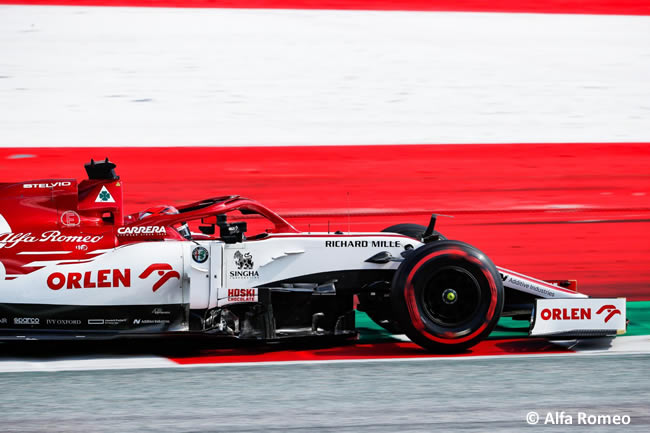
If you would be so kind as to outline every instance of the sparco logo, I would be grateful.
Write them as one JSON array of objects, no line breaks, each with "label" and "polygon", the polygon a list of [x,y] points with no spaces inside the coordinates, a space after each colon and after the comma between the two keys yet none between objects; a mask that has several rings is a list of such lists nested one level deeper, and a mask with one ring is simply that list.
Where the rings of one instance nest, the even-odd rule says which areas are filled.
[{"label": "sparco logo", "polygon": [[14,318],[13,322],[17,325],[39,325],[40,323],[40,319],[38,318]]},{"label": "sparco logo", "polygon": [[608,313],[604,320],[606,324],[613,316],[617,314],[621,315],[621,311],[617,309],[614,305],[609,304],[601,307],[596,313],[598,315],[602,314],[606,311]]},{"label": "sparco logo", "polygon": [[104,288],[131,287],[131,269],[112,269],[114,270],[105,269],[94,271],[88,271],[83,273],[77,272],[71,272],[66,274],[58,272],[52,273],[47,280],[48,287],[53,290],[58,290],[63,288],[70,289]]},{"label": "sparco logo", "polygon": [[27,189],[36,188],[47,188],[64,187],[71,186],[71,182],[67,181],[59,181],[55,182],[44,183],[32,184],[23,184],[23,188]]},{"label": "sparco logo", "polygon": [[117,229],[117,234],[123,236],[128,235],[132,236],[137,235],[165,235],[166,231],[165,227],[161,226],[139,226],[135,227],[121,227]]},{"label": "sparco logo", "polygon": [[168,281],[173,278],[180,279],[180,274],[176,271],[175,271],[171,265],[162,263],[159,263],[151,265],[144,271],[139,276],[140,279],[144,279],[148,278],[151,274],[157,271],[158,275],[160,276],[159,280],[155,282],[152,288],[153,292],[155,292],[163,285]]}]

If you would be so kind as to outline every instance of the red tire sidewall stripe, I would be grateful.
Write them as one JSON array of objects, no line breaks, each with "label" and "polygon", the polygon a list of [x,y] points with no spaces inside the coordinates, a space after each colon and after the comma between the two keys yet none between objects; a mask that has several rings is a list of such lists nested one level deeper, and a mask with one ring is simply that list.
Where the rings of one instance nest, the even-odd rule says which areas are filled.
[{"label": "red tire sidewall stripe", "polygon": [[[404,296],[411,321],[414,327],[425,337],[433,341],[446,344],[458,344],[469,340],[482,332],[488,325],[495,313],[498,300],[496,283],[492,275],[477,258],[471,256],[466,252],[460,249],[451,248],[434,252],[426,256],[415,265],[407,277],[404,292]],[[415,291],[411,281],[419,268],[430,259],[437,257],[444,254],[455,255],[469,260],[477,264],[487,279],[490,287],[491,295],[491,299],[484,323],[475,331],[461,338],[454,339],[453,337],[445,338],[441,338],[431,334],[427,329],[421,317],[415,296]]]}]

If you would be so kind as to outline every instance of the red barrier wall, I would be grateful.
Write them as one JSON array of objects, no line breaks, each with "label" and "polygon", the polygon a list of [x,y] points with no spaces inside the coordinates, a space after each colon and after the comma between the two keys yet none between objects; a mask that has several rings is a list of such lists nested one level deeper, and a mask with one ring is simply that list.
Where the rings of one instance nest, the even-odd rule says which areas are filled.
[{"label": "red barrier wall", "polygon": [[596,295],[623,295],[636,299],[650,299],[650,177],[650,145],[641,144],[537,144],[384,146],[266,147],[228,148],[26,148],[0,149],[0,182],[56,177],[85,177],[83,162],[107,157],[116,162],[124,184],[126,212],[134,212],[159,203],[177,204],[220,195],[237,194],[257,199],[282,214],[302,230],[323,231],[348,229],[348,207],[352,231],[379,230],[397,222],[427,223],[431,212],[451,215],[455,218],[439,217],[438,228],[449,237],[464,240],[484,250],[499,265],[542,278],[578,278],[580,290]]}]

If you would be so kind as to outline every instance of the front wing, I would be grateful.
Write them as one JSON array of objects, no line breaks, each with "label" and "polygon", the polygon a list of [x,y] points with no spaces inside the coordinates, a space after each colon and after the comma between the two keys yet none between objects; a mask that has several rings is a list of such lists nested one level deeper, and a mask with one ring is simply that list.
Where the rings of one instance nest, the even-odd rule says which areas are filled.
[{"label": "front wing", "polygon": [[626,327],[626,298],[566,298],[564,299],[536,299],[535,307],[532,315],[529,335],[534,336],[560,338],[570,338],[604,336],[615,336],[625,333]]}]

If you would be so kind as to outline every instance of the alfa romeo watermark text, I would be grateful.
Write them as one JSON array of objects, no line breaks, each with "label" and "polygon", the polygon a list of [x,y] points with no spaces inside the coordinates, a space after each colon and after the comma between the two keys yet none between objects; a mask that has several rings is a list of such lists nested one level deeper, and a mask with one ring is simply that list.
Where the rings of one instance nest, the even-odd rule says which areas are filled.
[{"label": "alfa romeo watermark text", "polygon": [[629,425],[631,422],[631,417],[628,415],[613,414],[591,413],[579,411],[574,413],[568,413],[564,411],[557,411],[541,412],[531,411],[526,414],[526,422],[530,425],[570,425],[574,424],[579,425]]}]

